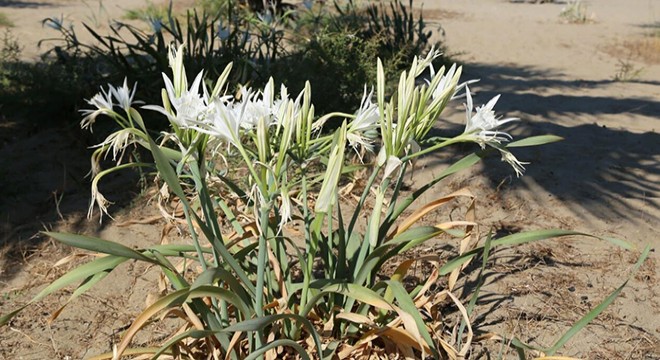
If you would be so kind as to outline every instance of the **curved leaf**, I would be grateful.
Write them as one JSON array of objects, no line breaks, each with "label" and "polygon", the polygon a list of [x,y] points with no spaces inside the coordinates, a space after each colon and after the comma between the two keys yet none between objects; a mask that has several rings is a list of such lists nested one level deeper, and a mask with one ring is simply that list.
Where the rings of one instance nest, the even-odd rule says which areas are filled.
[{"label": "curved leaf", "polygon": [[232,273],[222,268],[211,267],[207,269],[199,275],[191,285],[191,289],[195,289],[201,287],[201,286],[212,285],[218,280],[225,282],[233,292],[237,294],[241,298],[244,303],[251,303],[251,299],[245,288],[241,284]]},{"label": "curved leaf", "polygon": [[305,307],[300,314],[302,316],[307,316],[318,301],[324,296],[328,294],[333,293],[346,296],[347,297],[373,306],[381,309],[395,311],[394,307],[376,292],[365,287],[356,284],[343,282],[341,283],[331,283],[326,285],[319,289],[321,291],[314,295],[307,303]]},{"label": "curved leaf", "polygon": [[[153,354],[160,350],[159,348],[153,347],[148,347],[144,348],[136,348],[126,349],[123,354],[128,356],[135,355],[144,355]],[[106,353],[101,354],[87,358],[85,360],[105,360],[112,359],[114,355],[111,351]],[[170,352],[166,351],[160,354],[164,353],[168,355],[174,355]]]},{"label": "curved leaf", "polygon": [[649,255],[650,249],[650,245],[647,245],[641,254],[638,260],[631,270],[630,274],[623,284],[610,294],[605,300],[574,324],[553,346],[545,351],[548,355],[552,355],[576,334],[606,309],[616,298],[621,292]]},{"label": "curved leaf", "polygon": [[[506,236],[499,239],[492,240],[490,247],[518,245],[530,242],[559,237],[575,235],[589,237],[607,241],[628,250],[634,249],[633,245],[622,240],[597,236],[575,231],[558,229],[551,229],[547,230],[541,230],[524,232]],[[441,269],[441,275],[446,275],[456,268],[462,265],[484,250],[484,247],[478,247],[448,261]]]},{"label": "curved leaf", "polygon": [[274,314],[258,318],[250,319],[231,325],[221,331],[226,332],[250,332],[263,330],[268,325],[276,321],[289,318],[301,323],[307,328],[315,343],[318,353],[322,354],[323,352],[321,340],[318,333],[313,326],[313,324],[305,317],[295,314]]},{"label": "curved leaf", "polygon": [[[170,339],[154,352],[154,354],[151,359],[156,360],[161,355],[168,351],[173,345],[182,340],[188,338],[193,338],[198,339],[209,336],[213,335],[215,333],[211,330],[205,330],[191,329],[175,336]],[[224,350],[229,351],[229,348]]]},{"label": "curved leaf", "polygon": [[42,233],[60,242],[70,246],[100,253],[128,258],[153,263],[160,266],[166,266],[156,260],[148,257],[141,253],[116,242],[106,240],[99,238],[76,234],[53,232],[44,232]]},{"label": "curved leaf", "polygon": [[260,348],[253,351],[250,355],[245,358],[245,360],[252,360],[260,358],[264,353],[270,350],[280,346],[286,346],[294,348],[300,355],[302,359],[310,360],[309,354],[305,350],[301,345],[296,342],[292,340],[286,339],[279,339],[281,340],[276,340],[270,343],[266,344]]},{"label": "curved leaf", "polygon": [[163,297],[150,306],[137,317],[126,333],[118,347],[117,353],[121,355],[137,332],[149,321],[149,319],[159,312],[166,309],[181,305],[186,302],[194,298],[209,297],[219,298],[233,304],[245,317],[249,317],[251,314],[247,305],[243,303],[241,299],[231,291],[217,287],[205,285],[192,289],[184,289],[176,291]]},{"label": "curved leaf", "polygon": [[[422,318],[413,300],[400,282],[389,280],[384,281],[395,297],[400,308],[398,312],[404,322],[404,325],[408,331],[418,338],[416,339],[421,345],[422,339],[423,339],[431,350],[435,358],[440,358],[437,350],[423,319]],[[414,320],[414,324],[410,324],[402,312],[409,316]],[[416,327],[416,333],[413,327]]]},{"label": "curved leaf", "polygon": [[516,141],[507,144],[506,148],[521,147],[536,146],[556,142],[564,140],[562,137],[554,135],[542,135],[538,136],[534,136],[523,139]]},{"label": "curved leaf", "polygon": [[127,258],[110,255],[95,260],[91,262],[82,265],[68,272],[58,279],[42,290],[26,304],[18,309],[4,316],[0,317],[0,326],[5,324],[12,318],[26,307],[31,304],[42,299],[47,296],[75,282],[81,281],[93,276],[98,273],[102,273],[113,269],[120,264],[129,259]]}]

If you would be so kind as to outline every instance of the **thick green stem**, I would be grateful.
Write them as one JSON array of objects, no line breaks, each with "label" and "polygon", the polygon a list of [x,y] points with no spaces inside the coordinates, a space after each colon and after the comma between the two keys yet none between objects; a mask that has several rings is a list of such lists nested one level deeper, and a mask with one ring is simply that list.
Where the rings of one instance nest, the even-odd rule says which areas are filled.
[{"label": "thick green stem", "polygon": [[[267,239],[269,223],[269,215],[270,207],[262,205],[259,211],[260,215],[259,226],[260,231],[259,238],[259,244],[257,262],[257,276],[255,296],[255,310],[257,318],[262,318],[264,315],[263,307],[264,303],[264,286],[265,274],[267,270]],[[256,335],[255,344],[256,348],[260,348],[263,343],[263,333],[260,329]]]},{"label": "thick green stem", "polygon": [[360,199],[357,205],[350,222],[346,234],[350,237],[362,209],[362,207],[379,172],[382,166],[376,166],[366,184]]},{"label": "thick green stem", "polygon": [[[302,187],[301,187],[303,199],[303,210],[304,226],[305,236],[306,252],[308,259],[306,264],[301,264],[301,266],[306,265],[310,262],[309,258],[309,254],[311,246],[312,237],[310,229],[310,225],[309,210],[307,199],[307,178],[305,173],[303,173],[302,178]],[[304,271],[303,276],[303,286],[301,294],[301,309],[305,307],[307,300],[309,288],[311,274],[311,270],[309,266],[305,266],[302,270]]]},{"label": "thick green stem", "polygon": [[405,156],[400,160],[403,162],[405,162],[426,154],[433,152],[439,149],[455,143],[471,141],[463,134],[453,138],[449,139],[424,149],[412,154]]}]

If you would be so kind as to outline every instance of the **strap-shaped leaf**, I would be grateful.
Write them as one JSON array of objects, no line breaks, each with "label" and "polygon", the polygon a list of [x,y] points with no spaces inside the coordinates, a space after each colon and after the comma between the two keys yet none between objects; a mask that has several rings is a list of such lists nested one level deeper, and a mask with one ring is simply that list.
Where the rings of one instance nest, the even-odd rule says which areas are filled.
[{"label": "strap-shaped leaf", "polygon": [[113,269],[120,264],[129,259],[127,258],[110,255],[95,260],[80,266],[66,273],[41,291],[26,304],[18,309],[0,317],[0,326],[5,324],[12,318],[26,307],[35,302],[40,300],[49,295],[67,286],[77,282],[82,281],[99,273],[102,273]]},{"label": "strap-shaped leaf", "polygon": [[[440,358],[437,350],[423,319],[420,314],[412,299],[401,283],[397,281],[387,280],[385,282],[391,290],[400,308],[399,314],[402,311],[413,319],[418,332],[417,336],[421,336],[421,339],[416,339],[419,341],[424,340],[432,351],[434,358]],[[404,322],[408,331],[412,331],[408,327],[412,326],[412,324],[407,324],[404,318]]]},{"label": "strap-shaped leaf", "polygon": [[643,251],[631,271],[628,277],[621,286],[616,289],[601,303],[574,324],[555,344],[544,352],[549,355],[554,355],[558,349],[559,349],[569,340],[606,309],[616,298],[641,266],[648,256],[650,251],[650,243]]},{"label": "strap-shaped leaf", "polygon": [[309,354],[305,350],[301,345],[296,342],[292,340],[286,339],[280,339],[267,344],[257,349],[245,358],[245,360],[252,360],[257,359],[269,350],[274,349],[280,346],[286,346],[294,348],[298,352],[302,359],[306,360],[310,360]]},{"label": "strap-shaped leaf", "polygon": [[[258,318],[245,320],[243,321],[229,326],[222,331],[227,332],[251,332],[263,330],[267,326],[277,321],[285,319],[291,319],[302,324],[307,328],[315,343],[319,354],[323,354],[322,344],[318,333],[313,326],[313,324],[306,318],[300,315],[294,314],[274,314]],[[269,345],[270,344],[266,344],[265,347]]]},{"label": "strap-shaped leaf", "polygon": [[[159,174],[167,184],[169,188],[184,204],[185,207],[187,205],[187,199],[179,182],[179,180],[174,170],[170,164],[169,160],[158,145],[154,141],[151,137],[147,135],[151,152],[154,157]],[[138,111],[130,107],[130,115],[146,133],[147,131],[142,118]]]},{"label": "strap-shaped leaf", "polygon": [[213,267],[202,272],[192,284],[191,289],[197,288],[201,286],[212,285],[218,280],[225,282],[233,292],[237,294],[245,303],[251,303],[250,295],[232,273],[223,268]]},{"label": "strap-shaped leaf", "polygon": [[562,137],[554,135],[542,135],[538,136],[534,136],[523,139],[516,141],[507,144],[506,148],[522,147],[535,146],[556,142],[564,140]]},{"label": "strap-shaped leaf", "polygon": [[[394,311],[394,307],[376,292],[365,287],[356,284],[343,282],[339,283],[333,283],[326,285],[319,289],[319,293],[315,294],[307,303],[301,314],[303,316],[307,316],[318,301],[324,296],[331,293],[339,294],[344,296],[370,305],[381,309]],[[313,282],[310,286],[314,284]]]},{"label": "strap-shaped leaf", "polygon": [[57,318],[70,302],[91,288],[107,276],[111,271],[110,269],[97,273],[85,279],[78,287],[69,298],[64,305],[62,305],[59,309],[52,313],[49,319],[49,323],[53,321]]},{"label": "strap-shaped leaf", "polygon": [[150,258],[139,252],[116,242],[106,240],[99,238],[83,235],[54,232],[44,232],[44,234],[60,242],[73,247],[96,252],[111,255],[133,259],[147,262],[162,266],[166,266],[155,259]]},{"label": "strap-shaped leaf", "polygon": [[[128,356],[132,356],[147,355],[153,354],[159,351],[159,348],[153,347],[146,347],[144,348],[129,348],[124,351],[124,355]],[[108,360],[113,358],[114,354],[110,352],[105,353],[86,358],[86,360]],[[173,355],[172,351],[165,351],[160,354]]]},{"label": "strap-shaped leaf", "polygon": [[151,317],[163,310],[178,306],[190,300],[203,297],[209,297],[222,299],[232,304],[245,316],[249,316],[250,313],[248,305],[244,303],[236,294],[229,290],[213,286],[204,285],[193,289],[188,288],[176,291],[161,298],[142,312],[135,320],[126,333],[117,349],[117,353],[120,357],[129,344],[132,339],[141,328],[146,325]]},{"label": "strap-shaped leaf", "polygon": [[[163,354],[167,352],[174,345],[180,341],[187,338],[193,338],[198,339],[213,335],[215,333],[211,330],[205,330],[191,329],[175,336],[171,338],[153,353],[153,355],[151,359],[155,360],[159,358]],[[229,349],[225,349],[225,351],[229,352]],[[127,353],[124,354],[128,355]]]},{"label": "strap-shaped leaf", "polygon": [[[625,249],[630,250],[634,248],[632,244],[619,239],[615,239],[606,237],[601,237],[576,231],[557,229],[551,229],[549,230],[541,230],[518,233],[500,238],[492,241],[491,246],[493,248],[500,246],[507,246],[518,245],[530,242],[565,236],[582,236],[594,238],[610,242]],[[450,260],[441,268],[441,275],[446,275],[454,269],[462,265],[484,250],[483,246],[472,250]]]},{"label": "strap-shaped leaf", "polygon": [[402,200],[391,215],[390,219],[396,219],[418,198],[424,193],[440,181],[455,173],[468,168],[472,166],[481,160],[481,152],[476,152],[466,156],[453,164],[444,170],[432,180]]}]

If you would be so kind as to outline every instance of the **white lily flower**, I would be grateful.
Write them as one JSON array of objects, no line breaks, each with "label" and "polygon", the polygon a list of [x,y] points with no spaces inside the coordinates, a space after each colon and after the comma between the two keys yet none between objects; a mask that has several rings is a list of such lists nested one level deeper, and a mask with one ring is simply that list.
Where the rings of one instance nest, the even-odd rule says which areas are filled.
[{"label": "white lily flower", "polygon": [[[432,98],[435,99],[443,95],[448,88],[452,86],[452,81],[457,69],[456,64],[453,64],[449,70],[444,74],[437,74],[441,77],[439,82],[432,95]],[[432,64],[430,66],[431,78],[434,78],[436,76],[434,68]],[[451,98],[455,97],[459,89],[455,89],[454,93],[452,94]],[[459,70],[460,73],[460,67]]]},{"label": "white lily flower", "polygon": [[96,108],[95,110],[85,109],[79,111],[85,116],[81,122],[80,125],[82,129],[88,129],[92,130],[92,126],[97,116],[103,114],[108,115],[112,113],[114,105],[112,99],[112,91],[113,89],[110,85],[107,91],[101,87],[101,91],[86,102]]},{"label": "white lily flower", "polygon": [[476,142],[483,148],[488,144],[499,144],[504,141],[508,141],[512,138],[509,134],[495,129],[502,125],[510,122],[520,120],[517,118],[498,119],[493,109],[498,100],[500,95],[495,96],[485,105],[477,107],[475,114],[473,116],[473,104],[471,95],[468,87],[466,85],[466,95],[467,99],[466,112],[466,125],[464,134],[472,136],[472,140]]},{"label": "white lily flower", "polygon": [[[109,201],[98,191],[98,182],[100,178],[97,176],[92,180],[91,191],[91,202],[88,211],[87,215],[88,219],[92,218],[94,206],[97,205],[102,215],[105,214],[112,218],[109,214],[107,208],[108,204],[109,205],[113,203]],[[99,220],[101,222],[103,218],[101,215]]]},{"label": "white lily flower", "polygon": [[206,121],[202,123],[196,122],[191,128],[218,138],[226,143],[236,145],[239,138],[239,128],[241,124],[241,115],[244,109],[238,108],[232,103],[226,104],[220,99],[216,99],[210,106],[207,114]]},{"label": "white lily flower", "polygon": [[[134,140],[131,135],[133,129],[129,128],[125,128],[115,132],[111,134],[101,143],[92,147],[100,147],[109,146],[109,147],[113,154],[113,161],[117,161],[117,155],[121,152],[122,156],[125,148],[130,144],[134,142]],[[110,152],[106,152],[106,155]]]},{"label": "white lily flower", "polygon": [[272,112],[273,108],[272,101],[272,97],[269,102],[266,98],[265,100],[266,95],[272,96],[272,93],[264,95],[262,95],[262,99],[257,99],[258,94],[253,93],[251,89],[247,88],[241,88],[241,101],[238,107],[242,109],[240,126],[246,130],[250,130],[256,127],[261,119],[264,118],[268,126],[272,123]]},{"label": "white lily flower", "polygon": [[466,96],[467,100],[466,111],[466,115],[467,121],[464,133],[468,135],[472,140],[476,142],[483,148],[488,145],[499,150],[503,161],[511,165],[518,177],[522,175],[525,169],[523,165],[529,163],[519,161],[512,153],[499,145],[512,139],[510,134],[496,130],[500,126],[510,122],[520,120],[517,118],[498,119],[493,109],[499,99],[500,95],[493,97],[488,103],[477,108],[475,115],[472,114],[473,106],[472,98],[468,87],[466,85]]},{"label": "white lily flower", "polygon": [[291,200],[288,193],[288,189],[283,188],[280,196],[281,204],[279,209],[280,215],[280,221],[278,225],[278,230],[281,231],[284,225],[289,222],[292,218],[292,205]]},{"label": "white lily flower", "polygon": [[280,94],[278,99],[273,100],[272,109],[273,117],[273,124],[281,125],[285,119],[289,106],[292,107],[290,116],[295,119],[297,118],[301,110],[301,103],[304,93],[302,90],[295,100],[290,100],[288,90],[283,83],[280,88]]},{"label": "white lily flower", "polygon": [[[110,86],[111,93],[117,101],[119,106],[127,112],[133,103],[133,99],[135,94],[137,82],[134,86],[132,91],[127,85],[127,78],[125,78],[122,86],[117,88]],[[140,101],[135,103],[141,103]]]},{"label": "white lily flower", "polygon": [[347,139],[350,145],[354,148],[361,146],[371,152],[373,152],[373,137],[367,134],[380,128],[379,120],[380,118],[378,107],[377,105],[372,103],[373,89],[368,95],[365,87],[361,105],[354,118],[348,126],[347,133]]},{"label": "white lily flower", "polygon": [[[205,116],[208,111],[207,100],[207,96],[200,96],[199,90],[200,86],[204,87],[202,83],[203,71],[196,76],[189,90],[183,90],[180,96],[176,97],[174,86],[171,80],[164,73],[162,74],[169,100],[176,114],[170,113],[160,106],[151,105],[143,106],[146,109],[157,111],[167,116],[170,121],[180,128],[188,128],[201,121]],[[204,88],[204,95],[206,93]]]},{"label": "white lily flower", "polygon": [[393,155],[387,156],[386,151],[384,147],[382,147],[377,157],[377,164],[380,166],[385,166],[384,171],[383,178],[387,178],[391,176],[397,168],[398,169],[403,163],[399,157]]},{"label": "white lily flower", "polygon": [[526,168],[522,165],[529,164],[529,162],[522,162],[517,159],[513,154],[505,149],[499,149],[501,153],[501,158],[503,162],[506,162],[512,166],[517,175],[517,177],[519,177],[524,174],[525,169]]}]

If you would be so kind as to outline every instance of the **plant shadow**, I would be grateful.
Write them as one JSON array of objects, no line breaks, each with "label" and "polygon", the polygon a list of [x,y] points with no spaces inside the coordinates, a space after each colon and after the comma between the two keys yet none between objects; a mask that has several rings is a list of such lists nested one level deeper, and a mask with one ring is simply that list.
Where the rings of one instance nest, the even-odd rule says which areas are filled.
[{"label": "plant shadow", "polygon": [[0,0],[0,8],[4,7],[7,8],[32,8],[47,7],[51,7],[55,5],[46,2],[32,1],[10,0]]},{"label": "plant shadow", "polygon": [[[43,247],[47,238],[39,232],[46,230],[65,231],[76,233],[96,234],[112,221],[106,216],[101,224],[97,208],[89,220],[86,214],[90,204],[90,179],[87,175],[90,169],[90,153],[88,139],[78,130],[67,129],[57,122],[50,125],[38,124],[27,120],[8,120],[0,111],[0,281],[8,281],[21,271],[24,262]],[[131,202],[139,192],[136,175],[127,171],[102,180],[101,188],[115,204],[111,210],[114,214]]]},{"label": "plant shadow", "polygon": [[[495,154],[483,160],[481,173],[488,179],[491,189],[499,189],[505,182],[509,190],[523,189],[539,205],[547,204],[548,200],[557,200],[567,205],[575,216],[582,219],[597,218],[601,220],[649,224],[660,221],[660,135],[653,130],[645,132],[627,130],[628,122],[653,122],[651,128],[660,127],[660,101],[651,97],[616,97],[591,95],[612,84],[613,80],[591,81],[565,80],[561,74],[548,70],[523,67],[475,64],[466,66],[468,72],[465,78],[481,78],[480,82],[472,86],[480,91],[475,99],[476,106],[501,93],[502,97],[496,108],[497,113],[518,117],[523,120],[509,127],[514,138],[550,134],[562,137],[563,141],[538,147],[511,149],[521,161],[530,162],[523,177],[516,181],[510,167]],[[463,126],[455,124],[436,132],[437,135],[454,135],[463,131]],[[660,82],[652,81],[637,85],[658,89]],[[462,152],[477,149],[477,146],[460,146]],[[430,164],[446,164],[446,159],[433,159]],[[616,126],[612,125],[612,118],[616,119]]]}]

